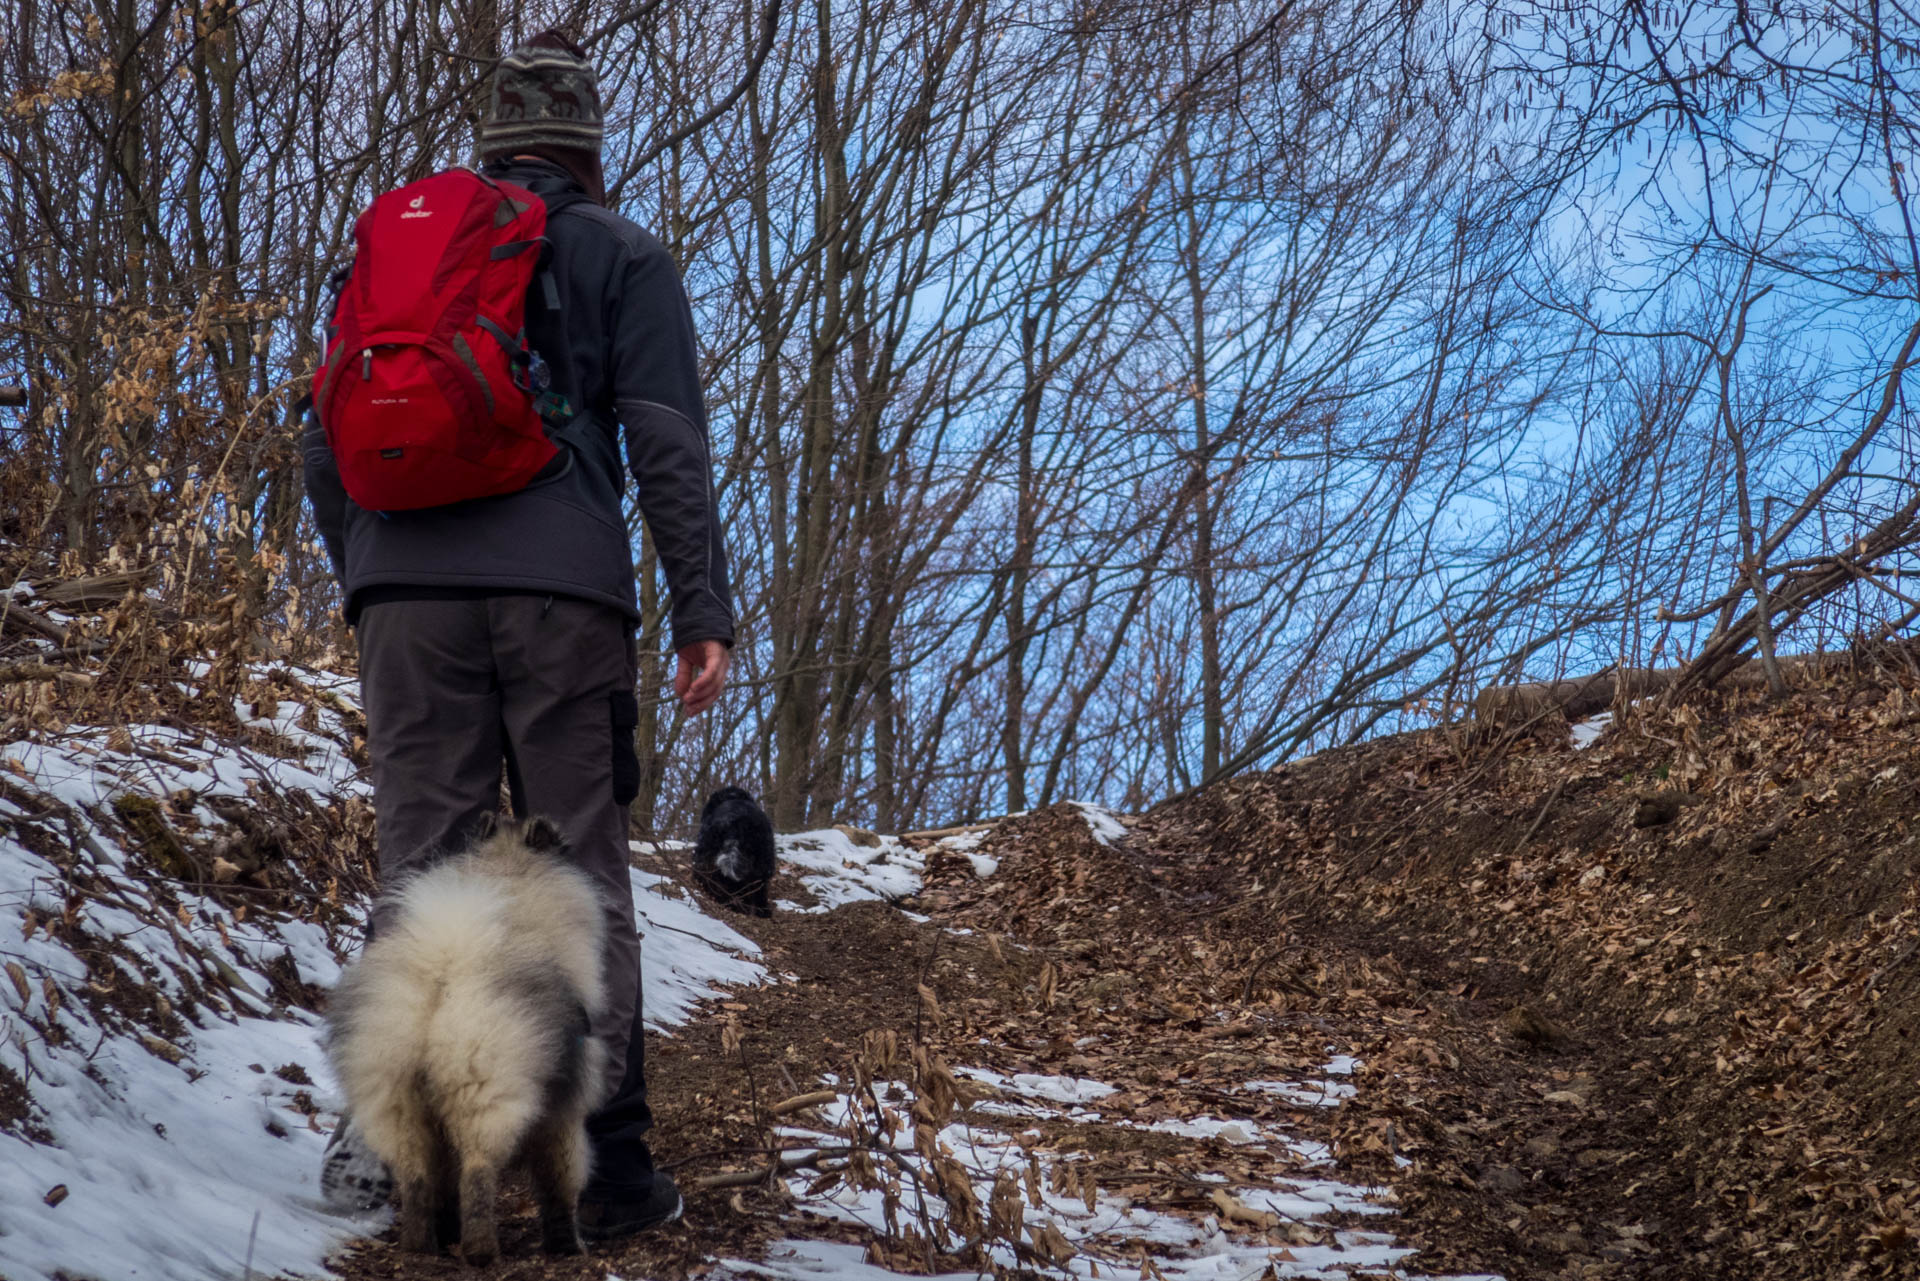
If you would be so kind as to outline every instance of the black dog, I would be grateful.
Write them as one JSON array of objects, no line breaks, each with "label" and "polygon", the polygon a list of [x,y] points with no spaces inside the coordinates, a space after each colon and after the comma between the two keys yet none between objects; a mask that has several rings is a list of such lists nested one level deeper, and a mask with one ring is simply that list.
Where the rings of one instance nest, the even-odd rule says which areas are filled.
[{"label": "black dog", "polygon": [[768,918],[772,915],[769,894],[776,858],[772,822],[750,794],[737,787],[725,787],[712,794],[704,807],[700,830],[694,851],[693,868],[696,881],[721,904],[733,910]]}]

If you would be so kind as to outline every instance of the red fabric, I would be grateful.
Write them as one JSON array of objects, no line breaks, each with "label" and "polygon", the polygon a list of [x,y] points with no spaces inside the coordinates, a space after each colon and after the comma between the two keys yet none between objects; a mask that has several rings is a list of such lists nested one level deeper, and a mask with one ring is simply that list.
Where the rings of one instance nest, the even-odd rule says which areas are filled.
[{"label": "red fabric", "polygon": [[[485,179],[470,171],[452,169],[379,196],[356,222],[354,264],[336,305],[324,363],[316,374],[315,403],[349,497],[366,510],[397,511],[440,506],[521,489],[556,453],[527,392],[515,384],[512,360],[497,337],[479,322],[482,317],[522,342],[526,293],[537,265],[547,217],[544,202],[521,186]],[[522,250],[495,260],[494,248],[524,242]],[[455,340],[463,340],[480,372],[477,379]]]}]

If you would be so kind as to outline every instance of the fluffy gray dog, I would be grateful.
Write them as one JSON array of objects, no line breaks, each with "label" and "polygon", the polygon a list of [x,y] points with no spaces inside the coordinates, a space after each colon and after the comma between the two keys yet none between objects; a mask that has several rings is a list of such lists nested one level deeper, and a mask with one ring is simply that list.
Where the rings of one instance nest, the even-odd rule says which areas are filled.
[{"label": "fluffy gray dog", "polygon": [[601,960],[605,923],[594,884],[565,860],[563,838],[551,824],[537,817],[525,823],[492,819],[469,851],[431,867],[387,893],[376,907],[377,935],[342,979],[329,1004],[330,1058],[365,1144],[391,1168],[401,1199],[399,1223],[401,1248],[430,1254],[457,1237],[468,1264],[486,1264],[498,1255],[495,1204],[499,1175],[517,1160],[527,1165],[540,1210],[543,1246],[550,1253],[579,1253],[577,1203],[591,1160],[584,1119],[603,1097],[604,1054],[587,1029],[604,1004]]}]

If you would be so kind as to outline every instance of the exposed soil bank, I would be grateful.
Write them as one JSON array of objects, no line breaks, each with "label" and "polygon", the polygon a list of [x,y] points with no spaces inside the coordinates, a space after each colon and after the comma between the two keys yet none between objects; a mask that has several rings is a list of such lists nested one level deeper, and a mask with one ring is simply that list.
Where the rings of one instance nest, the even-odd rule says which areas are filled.
[{"label": "exposed soil bank", "polygon": [[[1363,963],[1402,977],[1428,1014],[1372,1047],[1357,1100],[1342,1109],[1343,1158],[1396,1183],[1427,1268],[1498,1268],[1511,1277],[1830,1277],[1913,1275],[1919,974],[1914,819],[1920,790],[1920,699],[1910,663],[1895,667],[1832,673],[1778,703],[1746,691],[1667,710],[1632,708],[1589,749],[1574,751],[1559,731],[1495,743],[1437,732],[1388,739],[1224,785],[1156,812],[1143,826],[1199,880],[1217,880],[1222,933],[1279,934],[1285,945],[1247,975],[1249,996],[1291,990],[1311,1009],[1338,1005],[1346,966]],[[1324,971],[1282,968],[1317,954]]]}]

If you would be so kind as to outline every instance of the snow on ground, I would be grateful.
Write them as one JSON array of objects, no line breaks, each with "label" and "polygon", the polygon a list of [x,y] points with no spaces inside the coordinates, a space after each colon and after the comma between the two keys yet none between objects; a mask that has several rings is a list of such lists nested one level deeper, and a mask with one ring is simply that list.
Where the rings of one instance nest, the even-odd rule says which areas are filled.
[{"label": "snow on ground", "polygon": [[777,909],[808,914],[825,912],[847,903],[865,900],[891,901],[912,895],[921,888],[925,856],[891,836],[873,837],[874,844],[859,843],[845,831],[833,828],[776,837],[779,860],[793,870],[818,902],[810,907],[776,899]]},{"label": "snow on ground", "polygon": [[1590,746],[1611,726],[1613,719],[1613,712],[1604,712],[1574,723],[1570,727],[1571,740],[1575,749],[1583,749]]},{"label": "snow on ground", "polygon": [[[332,938],[318,925],[296,921],[263,927],[180,885],[178,913],[156,909],[107,823],[83,827],[71,857],[95,878],[94,889],[67,902],[62,870],[9,835],[0,839],[0,910],[10,920],[64,918],[63,930],[122,947],[116,982],[150,987],[174,1009],[193,1012],[173,1042],[88,1010],[88,968],[57,936],[38,930],[6,945],[6,958],[26,980],[0,989],[0,1065],[27,1087],[31,1126],[52,1135],[50,1146],[0,1133],[0,1264],[11,1281],[40,1281],[62,1275],[190,1281],[310,1269],[343,1237],[368,1225],[326,1214],[317,1200],[317,1176],[326,1133],[309,1119],[327,1105],[317,1020],[298,1009],[272,1019],[266,964],[288,953],[305,980],[330,985],[357,931]],[[182,789],[245,799],[253,788],[334,791],[359,786],[341,742],[291,725],[297,706],[286,717],[262,718],[309,750],[302,762],[220,747],[166,726],[133,726],[130,739],[110,740],[105,730],[70,733],[51,743],[11,743],[0,749],[0,769],[96,821],[110,797],[131,791],[160,796]],[[0,801],[0,818],[32,818],[27,806]],[[59,1031],[53,1044],[23,1014]],[[195,1007],[188,981],[208,993]]]},{"label": "snow on ground", "polygon": [[[1149,1248],[1166,1281],[1251,1281],[1265,1277],[1348,1277],[1355,1269],[1376,1276],[1407,1277],[1396,1265],[1413,1252],[1384,1232],[1328,1226],[1328,1215],[1388,1216],[1394,1212],[1388,1190],[1363,1188],[1309,1175],[1282,1177],[1269,1186],[1236,1186],[1222,1175],[1220,1192],[1246,1210],[1312,1228],[1301,1243],[1273,1246],[1263,1234],[1229,1230],[1218,1215],[1189,1216],[1145,1207],[1116,1192],[1054,1192],[1053,1168],[1076,1159],[1034,1145],[1038,1129],[1016,1137],[991,1126],[989,1104],[977,1104],[968,1115],[988,1112],[989,1122],[964,1119],[941,1128],[936,1144],[968,1167],[979,1203],[990,1203],[997,1175],[1024,1173],[1032,1160],[1040,1162],[1039,1204],[1027,1211],[1027,1231],[1048,1223],[1080,1252],[1061,1269],[1067,1277],[1135,1275],[1141,1248]],[[859,1247],[790,1239],[773,1245],[762,1262],[725,1261],[720,1275],[802,1281],[826,1277],[878,1281],[898,1275],[867,1263]],[[802,1170],[788,1177],[788,1189],[807,1210],[884,1233],[890,1218],[918,1219],[921,1207],[910,1189],[896,1209],[881,1191],[843,1182],[818,1195],[809,1191],[819,1172]],[[1003,1074],[982,1068],[962,1067],[956,1075],[1029,1096],[1076,1103],[1112,1095],[1115,1087],[1082,1078]],[[1213,1122],[1184,1123],[1195,1137],[1229,1138],[1229,1127],[1239,1126],[1275,1151],[1288,1149],[1303,1168],[1325,1160],[1324,1147],[1290,1140],[1276,1130],[1249,1122]],[[783,1126],[781,1138],[825,1150],[839,1140],[855,1107],[846,1096],[820,1109],[823,1129]],[[901,1082],[875,1082],[873,1094],[901,1126],[914,1105],[912,1092]],[[928,1193],[923,1211],[937,1222],[946,1219],[946,1203]],[[1029,1104],[1029,1112],[1086,1122],[1099,1120],[1079,1110],[1067,1115]],[[1017,1260],[1003,1244],[988,1246],[993,1261],[1011,1267]],[[920,1157],[896,1148],[896,1160],[918,1169]],[[1186,1134],[1176,1124],[1148,1128]]]},{"label": "snow on ground", "polygon": [[[790,1281],[898,1281],[899,1274],[867,1262],[860,1246],[824,1241],[784,1241],[772,1247],[763,1263],[727,1263],[723,1275]],[[1266,1274],[1266,1261],[1250,1265],[1232,1253],[1215,1256],[1213,1271],[1204,1270],[1200,1259],[1177,1271],[1162,1270],[1164,1275],[1184,1281],[1260,1281]],[[928,1276],[921,1281],[979,1281],[975,1273],[947,1273]],[[1101,1269],[1103,1277],[1136,1275],[1137,1265]],[[1331,1276],[1345,1273],[1278,1271],[1277,1276]],[[1499,1281],[1490,1277],[1461,1277],[1455,1281]],[[1075,1275],[1091,1275],[1083,1266],[1075,1269]],[[1404,1278],[1407,1274],[1394,1272],[1385,1274]],[[1433,1281],[1429,1278],[1412,1278],[1408,1281]],[[1352,1262],[1343,1255],[1343,1265]]]},{"label": "snow on ground", "polygon": [[1096,841],[1104,845],[1111,845],[1125,838],[1129,832],[1123,821],[1111,811],[1092,803],[1079,801],[1067,802],[1080,810]]},{"label": "snow on ground", "polygon": [[1296,1082],[1256,1080],[1245,1082],[1244,1089],[1273,1095],[1300,1106],[1314,1106],[1333,1107],[1357,1092],[1354,1086],[1345,1083],[1329,1081],[1315,1082]]},{"label": "snow on ground", "polygon": [[[1304,1081],[1252,1080],[1245,1082],[1242,1088],[1253,1092],[1274,1095],[1298,1106],[1333,1107],[1357,1093],[1356,1087],[1343,1081],[1310,1079]],[[1359,1065],[1359,1060],[1347,1055],[1334,1055],[1318,1069],[1329,1077],[1350,1076]]]},{"label": "snow on ground", "polygon": [[[338,797],[367,791],[344,746],[351,738],[334,711],[320,712],[320,730],[301,729],[302,704],[289,700],[261,717],[240,705],[243,720],[282,735],[306,755],[289,760],[163,726],[137,724],[124,739],[94,729],[0,746],[0,767],[9,778],[65,803],[86,821],[75,857],[97,878],[97,890],[79,898],[65,929],[122,947],[120,982],[153,988],[174,1010],[193,1008],[186,980],[211,993],[185,1020],[185,1031],[171,1042],[118,1023],[110,1032],[84,1002],[88,968],[58,937],[39,930],[15,941],[29,910],[45,921],[67,910],[62,869],[18,841],[10,820],[34,817],[24,805],[0,797],[0,922],[7,923],[0,975],[0,1068],[25,1084],[32,1105],[26,1126],[52,1143],[0,1132],[0,1275],[11,1281],[51,1281],[56,1276],[184,1281],[283,1275],[324,1276],[323,1258],[349,1237],[381,1230],[385,1221],[331,1215],[318,1199],[321,1155],[339,1103],[328,1074],[316,1017],[295,1009],[274,1018],[265,966],[289,954],[304,980],[329,987],[360,940],[358,928],[329,933],[313,923],[241,921],[221,903],[175,884],[180,911],[156,910],[106,816],[111,798],[132,791],[159,799],[189,788],[202,795],[198,815],[210,832],[222,830],[205,797],[244,799],[282,789]],[[645,1014],[649,1026],[668,1033],[726,986],[766,981],[758,945],[703,910],[682,886],[636,868],[633,885],[646,969]],[[302,678],[352,708],[350,681]],[[60,1029],[53,1045],[23,1015]]]},{"label": "snow on ground", "polygon": [[[719,1275],[773,1278],[783,1281],[898,1281],[899,1274],[866,1262],[864,1247],[836,1242],[789,1240],[772,1245],[764,1262],[728,1262]],[[921,1281],[980,1281],[977,1273],[934,1274]]]},{"label": "snow on ground", "polygon": [[703,910],[690,891],[669,878],[634,869],[632,875],[637,921],[642,936],[643,1010],[647,1026],[663,1032],[688,1021],[698,1002],[722,996],[715,984],[752,985],[766,981],[766,968],[759,962],[760,946]]},{"label": "snow on ground", "polygon": [[940,839],[937,843],[940,848],[963,855],[969,862],[977,879],[987,879],[999,870],[999,860],[993,856],[976,852],[978,848],[991,834],[990,827],[984,826],[961,831]]},{"label": "snow on ground", "polygon": [[84,1042],[77,1053],[56,1051],[17,1034],[0,1058],[18,1073],[30,1059],[37,1120],[52,1132],[57,1146],[43,1146],[0,1135],[0,1268],[15,1281],[61,1276],[196,1281],[246,1275],[271,1276],[311,1270],[348,1234],[381,1230],[382,1222],[346,1220],[328,1213],[318,1202],[317,1177],[326,1137],[292,1103],[304,1090],[273,1074],[295,1063],[319,1075],[320,1057],[312,1021],[207,1016],[180,1047],[181,1064],[170,1063],[131,1038],[107,1037],[90,1064]]},{"label": "snow on ground", "polygon": [[1009,1076],[988,1069],[973,1067],[955,1068],[955,1075],[985,1083],[1005,1092],[1067,1104],[1085,1104],[1116,1093],[1115,1087],[1102,1082],[1077,1077],[1020,1073]]}]

